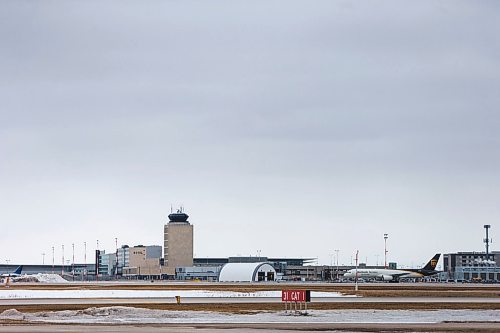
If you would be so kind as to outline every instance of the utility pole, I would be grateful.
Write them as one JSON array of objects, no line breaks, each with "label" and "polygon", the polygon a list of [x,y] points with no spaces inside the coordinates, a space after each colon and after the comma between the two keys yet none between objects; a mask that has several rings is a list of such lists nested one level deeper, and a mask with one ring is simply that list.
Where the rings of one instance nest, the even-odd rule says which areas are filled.
[{"label": "utility pole", "polygon": [[387,267],[387,254],[388,252],[387,247],[387,243],[388,235],[386,232],[384,235],[384,242],[385,244],[384,249],[385,261],[384,266],[387,270],[388,265]]}]

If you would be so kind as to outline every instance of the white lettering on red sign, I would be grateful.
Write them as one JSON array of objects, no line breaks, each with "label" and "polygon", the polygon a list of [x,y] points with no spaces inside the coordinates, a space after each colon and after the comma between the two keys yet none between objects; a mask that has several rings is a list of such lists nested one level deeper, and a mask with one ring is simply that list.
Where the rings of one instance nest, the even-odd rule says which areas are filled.
[{"label": "white lettering on red sign", "polygon": [[282,301],[285,302],[305,302],[306,300],[306,291],[304,290],[283,290],[282,293]]}]

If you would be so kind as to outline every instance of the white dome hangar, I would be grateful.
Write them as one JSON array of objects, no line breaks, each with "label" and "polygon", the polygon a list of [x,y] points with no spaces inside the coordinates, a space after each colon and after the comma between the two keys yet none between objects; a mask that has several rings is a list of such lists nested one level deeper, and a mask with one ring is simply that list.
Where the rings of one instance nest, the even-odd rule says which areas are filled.
[{"label": "white dome hangar", "polygon": [[228,263],[223,266],[219,274],[219,282],[248,282],[271,281],[276,281],[276,272],[273,266],[269,263],[261,262],[256,263]]}]

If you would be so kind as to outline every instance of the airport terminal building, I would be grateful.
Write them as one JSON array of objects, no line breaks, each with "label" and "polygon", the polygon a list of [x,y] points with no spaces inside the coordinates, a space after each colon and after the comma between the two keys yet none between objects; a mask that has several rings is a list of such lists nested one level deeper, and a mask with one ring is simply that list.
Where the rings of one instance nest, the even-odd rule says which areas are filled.
[{"label": "airport terminal building", "polygon": [[492,251],[487,256],[486,252],[461,252],[444,254],[443,259],[443,268],[445,277],[450,280],[461,281],[488,282],[496,282],[500,281],[500,267],[497,263],[500,258],[500,251]]}]

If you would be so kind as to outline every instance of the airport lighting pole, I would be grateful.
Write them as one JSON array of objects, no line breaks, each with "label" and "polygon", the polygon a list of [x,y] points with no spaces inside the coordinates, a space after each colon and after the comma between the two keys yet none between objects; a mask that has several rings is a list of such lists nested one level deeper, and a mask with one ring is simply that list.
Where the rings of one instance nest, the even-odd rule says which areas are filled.
[{"label": "airport lighting pole", "polygon": [[[97,261],[100,259],[97,257],[96,258],[96,282],[98,282],[99,273],[98,270],[98,266],[99,266]],[[97,250],[99,250],[99,240],[97,240]]]},{"label": "airport lighting pole", "polygon": [[489,269],[488,269],[490,264],[489,257],[489,244],[491,241],[489,238],[489,234],[488,232],[491,227],[491,225],[485,225],[483,226],[484,228],[486,233],[486,237],[484,240],[484,241],[486,248],[486,279],[488,282],[489,278]]},{"label": "airport lighting pole", "polygon": [[86,253],[86,240],[84,243],[84,274],[86,279],[87,277],[87,265],[86,260],[87,262]]},{"label": "airport lighting pole", "polygon": [[61,277],[64,273],[64,245],[62,245],[62,264]]},{"label": "airport lighting pole", "polygon": [[333,275],[334,275],[333,272],[334,268],[333,270],[333,263],[334,265],[333,258],[334,254],[330,254],[330,279],[332,282],[334,278]]},{"label": "airport lighting pole", "polygon": [[118,279],[118,252],[117,237],[115,237],[115,246],[116,250],[115,255],[115,279]]},{"label": "airport lighting pole", "polygon": [[74,281],[75,274],[74,270],[75,270],[74,264],[75,266],[74,253],[74,243],[72,243],[72,280]]},{"label": "airport lighting pole", "polygon": [[44,265],[45,252],[44,252],[40,255],[42,255],[42,265]]},{"label": "airport lighting pole", "polygon": [[52,247],[52,274],[54,274],[55,260],[55,249],[53,245]]},{"label": "airport lighting pole", "polygon": [[387,247],[387,243],[388,235],[386,232],[384,235],[384,248],[385,262],[384,266],[387,270],[387,252],[388,254]]},{"label": "airport lighting pole", "polygon": [[355,260],[356,265],[355,268],[355,291],[358,291],[358,260],[359,250],[357,250]]},{"label": "airport lighting pole", "polygon": [[339,277],[339,250],[337,249],[335,250],[336,254],[336,278],[338,281]]}]

